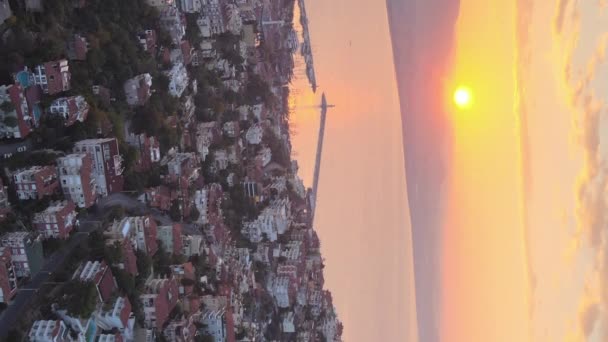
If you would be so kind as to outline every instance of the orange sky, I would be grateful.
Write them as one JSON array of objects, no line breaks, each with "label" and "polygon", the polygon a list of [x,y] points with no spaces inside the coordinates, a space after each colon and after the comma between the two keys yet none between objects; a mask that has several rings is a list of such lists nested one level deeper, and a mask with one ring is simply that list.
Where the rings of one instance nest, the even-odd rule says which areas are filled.
[{"label": "orange sky", "polygon": [[451,185],[448,201],[450,205],[444,229],[443,254],[443,308],[442,341],[482,342],[487,341],[528,341],[528,290],[523,231],[519,204],[521,184],[518,148],[519,140],[517,123],[513,108],[514,104],[514,1],[462,0],[456,32],[456,56],[453,73],[449,78],[447,89],[463,83],[473,90],[476,102],[470,109],[462,111],[452,108],[454,134]]}]

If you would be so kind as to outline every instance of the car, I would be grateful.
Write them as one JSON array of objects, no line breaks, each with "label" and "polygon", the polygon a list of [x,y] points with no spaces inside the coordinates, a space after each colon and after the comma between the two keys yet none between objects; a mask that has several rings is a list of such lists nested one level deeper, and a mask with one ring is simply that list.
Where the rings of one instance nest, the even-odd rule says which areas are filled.
[{"label": "car", "polygon": [[19,147],[18,147],[17,151],[20,152],[25,152],[27,150],[27,146],[21,146]]}]

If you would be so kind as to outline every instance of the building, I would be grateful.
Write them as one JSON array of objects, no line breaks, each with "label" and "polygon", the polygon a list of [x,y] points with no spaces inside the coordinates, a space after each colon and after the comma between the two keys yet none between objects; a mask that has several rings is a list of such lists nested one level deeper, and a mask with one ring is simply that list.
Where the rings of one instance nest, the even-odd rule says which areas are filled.
[{"label": "building", "polygon": [[246,135],[246,139],[249,144],[254,144],[256,145],[261,143],[263,137],[264,131],[261,125],[260,124],[256,124],[254,125],[253,125],[247,130]]},{"label": "building", "polygon": [[181,11],[187,13],[196,13],[200,12],[202,8],[202,4],[201,0],[179,0],[179,6]]},{"label": "building", "polygon": [[225,32],[226,30],[224,22],[224,17],[222,7],[222,3],[218,0],[207,0],[204,4],[201,12],[201,16],[207,20],[209,25],[210,36],[218,35]]},{"label": "building", "polygon": [[145,189],[143,196],[143,202],[147,204],[149,207],[156,208],[162,211],[169,211],[171,207],[173,200],[177,198],[176,193],[171,191],[169,187],[162,185],[156,187]]},{"label": "building", "polygon": [[148,29],[138,35],[137,38],[144,51],[149,53],[153,56],[157,55],[156,54],[157,44],[157,36],[156,31],[152,29]]},{"label": "building", "polygon": [[23,88],[18,84],[12,85],[4,85],[0,86],[0,138],[24,138],[30,133],[35,125],[35,122],[29,114],[29,107]]},{"label": "building", "polygon": [[97,310],[95,314],[98,327],[105,331],[109,331],[115,329],[119,331],[121,336],[126,340],[133,340],[133,330],[135,322],[135,318],[132,312],[132,307],[127,296],[123,297],[118,297],[114,300],[107,303],[101,308]]},{"label": "building", "polygon": [[172,254],[181,255],[182,251],[181,225],[178,223],[173,223],[172,225],[162,226],[158,226],[158,233],[157,237],[163,247],[164,250]]},{"label": "building", "polygon": [[274,278],[273,278],[268,289],[274,298],[276,303],[279,308],[286,308],[290,307],[295,297],[296,291],[295,282],[292,278],[285,276],[279,276]]},{"label": "building", "polygon": [[205,325],[204,331],[212,336],[215,341],[227,341],[227,333],[225,317],[228,304],[227,296],[215,296],[207,295],[202,298],[204,309],[201,319],[201,322]]},{"label": "building", "polygon": [[172,96],[176,97],[180,97],[188,86],[189,80],[187,71],[183,63],[177,63],[169,70],[163,73],[169,78],[169,92]]},{"label": "building", "polygon": [[157,278],[146,281],[143,293],[139,296],[143,307],[145,327],[150,328],[155,328],[161,331],[163,326],[167,321],[170,313],[176,306],[179,296],[177,283],[173,277],[162,279]]},{"label": "building", "polygon": [[176,181],[180,180],[190,183],[199,177],[200,169],[200,163],[195,153],[189,152],[184,153],[174,153],[166,157],[163,161],[162,165],[167,165],[170,179],[170,181]]},{"label": "building", "polygon": [[77,60],[82,61],[86,60],[89,46],[87,39],[79,34],[75,34],[68,40],[67,45],[67,55],[70,60]]},{"label": "building", "polygon": [[118,333],[114,333],[116,334],[100,334],[96,342],[124,342],[128,341],[123,338],[122,334]]},{"label": "building", "polygon": [[[180,296],[189,295],[191,294],[194,288],[195,281],[196,277],[195,274],[194,267],[191,262],[181,264],[177,265],[170,265],[171,273],[179,283],[179,292]],[[190,284],[186,284],[182,280],[186,279],[190,281]]]},{"label": "building", "polygon": [[10,249],[12,262],[14,266],[15,274],[18,278],[34,276],[40,270],[43,264],[44,260],[41,240],[33,236],[31,233],[23,231],[19,231],[15,232],[10,232],[3,235],[0,241],[2,246]]},{"label": "building", "polygon": [[110,267],[103,261],[92,261],[82,262],[73,275],[72,279],[81,281],[82,282],[92,282],[95,284],[98,294],[100,302],[105,302],[111,298],[113,293],[117,288],[116,282],[112,274]]},{"label": "building", "polygon": [[204,237],[201,235],[182,235],[182,255],[187,258],[196,255],[200,255],[203,250],[205,245],[204,241]]},{"label": "building", "polygon": [[70,233],[75,227],[77,224],[75,205],[70,199],[66,201],[63,201],[52,203],[43,211],[35,214],[32,222],[35,228],[39,231],[41,235],[47,238],[54,237],[54,238],[67,239]]},{"label": "building", "polygon": [[137,256],[136,258],[134,247],[129,239],[121,238],[119,237],[118,239],[112,238],[108,238],[105,242],[107,247],[111,247],[119,249],[121,258],[119,262],[113,264],[111,265],[125,271],[129,274],[134,276],[138,275],[137,264]]},{"label": "building", "polygon": [[160,8],[167,6],[175,6],[175,0],[148,0],[144,1],[150,6],[155,7],[162,7]]},{"label": "building", "polygon": [[56,160],[60,183],[64,196],[76,204],[79,208],[87,208],[91,206],[95,203],[97,196],[97,185],[95,177],[93,175],[93,163],[90,155],[83,153],[76,153],[74,154],[69,154]]},{"label": "building", "polygon": [[62,59],[55,61],[47,62],[34,68],[33,73],[34,84],[38,85],[42,88],[44,93],[52,95],[70,90],[71,86],[70,84],[71,78],[71,74],[69,70],[69,65],[67,59]]},{"label": "building", "polygon": [[141,74],[125,81],[123,86],[126,99],[127,103],[131,106],[140,106],[145,104],[151,96],[152,78],[151,74],[145,73],[146,74]]},{"label": "building", "polygon": [[65,121],[65,126],[69,126],[73,125],[76,121],[83,122],[85,121],[88,115],[89,109],[89,105],[83,96],[77,95],[79,96],[63,97],[59,98],[53,101],[49,109],[49,113],[62,117]]},{"label": "building", "polygon": [[161,161],[160,143],[157,138],[148,136],[144,133],[136,134],[131,133],[127,138],[127,143],[136,148],[139,152],[139,157],[136,161],[135,168],[136,171],[141,172],[150,170],[154,164]]},{"label": "building", "polygon": [[123,241],[124,240],[129,240],[134,247],[150,256],[154,255],[158,251],[157,238],[157,225],[153,218],[149,216],[135,216],[133,217],[126,217],[119,221],[115,221],[108,229],[105,233],[105,235],[112,239]]},{"label": "building", "polygon": [[0,247],[0,303],[8,303],[12,298],[16,294],[18,285],[16,272],[13,264],[12,259],[11,249],[7,247]]},{"label": "building", "polygon": [[238,137],[240,134],[240,128],[239,121],[228,121],[222,126],[223,130],[223,132],[227,137],[234,138]]},{"label": "building", "polygon": [[123,160],[119,150],[118,142],[116,138],[104,138],[102,139],[89,139],[76,142],[74,149],[74,153],[87,153],[92,157],[93,173],[97,186],[97,193],[102,196],[106,196],[111,193],[121,192],[123,189],[124,180],[122,175],[123,169],[122,162]]},{"label": "building", "polygon": [[70,334],[70,330],[66,326],[62,320],[39,320],[34,322],[29,332],[28,337],[28,341],[33,342],[65,342],[74,341]]},{"label": "building", "polygon": [[8,195],[7,188],[3,183],[2,179],[0,177],[0,222],[2,222],[12,210],[11,205],[8,199]]},{"label": "building", "polygon": [[17,171],[13,176],[14,184],[16,189],[17,195],[20,200],[39,199],[53,194],[57,192],[59,188],[59,183],[57,177],[57,169],[53,166],[34,166],[28,169]]},{"label": "building", "polygon": [[104,105],[109,106],[109,103],[110,105],[112,99],[110,90],[107,88],[101,85],[94,85],[90,88],[93,94],[94,95],[101,100]]},{"label": "building", "polygon": [[176,7],[172,6],[166,6],[161,9],[159,18],[161,27],[168,32],[174,44],[178,45],[185,35],[185,17],[179,11]]}]

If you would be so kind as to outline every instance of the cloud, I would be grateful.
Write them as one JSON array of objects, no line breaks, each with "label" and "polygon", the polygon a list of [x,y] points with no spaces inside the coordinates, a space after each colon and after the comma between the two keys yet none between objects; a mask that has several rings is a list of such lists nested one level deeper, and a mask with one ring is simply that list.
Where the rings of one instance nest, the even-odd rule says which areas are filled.
[{"label": "cloud", "polygon": [[555,17],[554,18],[554,30],[558,35],[562,33],[565,16],[565,13],[570,2],[570,0],[558,0]]},{"label": "cloud", "polygon": [[[530,321],[534,315],[535,306],[536,276],[533,269],[530,248],[530,231],[528,221],[527,198],[530,193],[533,181],[531,169],[529,136],[528,129],[528,115],[529,105],[525,86],[527,82],[526,78],[529,74],[531,55],[530,39],[529,35],[533,10],[533,0],[517,0],[516,7],[516,61],[514,73],[516,90],[514,109],[518,123],[518,127],[520,159],[520,173],[522,181],[522,187],[520,203],[522,219],[522,224],[524,231],[524,239],[526,264],[528,280],[529,303],[528,312]],[[531,330],[534,325],[530,325]],[[529,335],[532,336],[532,330]]]},{"label": "cloud", "polygon": [[[577,325],[574,341],[587,340],[598,326],[606,326],[608,322],[608,253],[608,237],[604,231],[608,223],[608,202],[604,199],[608,189],[608,161],[602,159],[600,152],[601,137],[599,131],[601,119],[606,112],[606,104],[595,94],[593,83],[600,67],[605,63],[608,46],[608,33],[600,36],[584,70],[579,73],[572,72],[576,70],[573,58],[580,33],[580,16],[577,6],[572,6],[569,0],[558,0],[555,21],[555,35],[564,52],[563,78],[568,94],[568,100],[573,116],[572,134],[576,143],[582,150],[583,166],[579,172],[575,189],[575,213],[577,225],[577,245],[590,247],[595,256],[590,276],[586,281],[586,287],[581,299],[576,321]],[[602,331],[601,340],[608,340],[608,331]],[[563,30],[566,25],[572,29],[567,32]]]}]

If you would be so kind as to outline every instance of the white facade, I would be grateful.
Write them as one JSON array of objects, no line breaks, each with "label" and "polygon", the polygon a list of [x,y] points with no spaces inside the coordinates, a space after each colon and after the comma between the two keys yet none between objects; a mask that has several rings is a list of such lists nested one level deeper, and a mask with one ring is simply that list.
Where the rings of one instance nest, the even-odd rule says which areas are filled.
[{"label": "white facade", "polygon": [[106,138],[104,139],[89,139],[76,142],[74,149],[75,152],[80,153],[86,152],[92,157],[93,175],[95,177],[97,188],[97,192],[102,196],[107,196],[109,192],[107,183],[106,172],[111,170],[106,170],[106,163],[108,163],[114,167],[113,173],[117,176],[122,175],[122,157],[118,154],[118,150],[114,151],[111,150],[110,145],[116,143],[116,138]]},{"label": "white facade", "polygon": [[96,194],[97,184],[95,178],[91,175],[89,184],[83,184],[82,172],[83,160],[87,156],[84,153],[68,154],[67,156],[56,159],[60,182],[64,196],[74,202],[78,207],[82,208],[87,207],[85,191],[92,190],[94,197]]},{"label": "white facade", "polygon": [[66,326],[61,320],[39,320],[34,322],[29,332],[28,337],[30,342],[56,342],[73,341],[70,335],[69,329]]},{"label": "white facade", "polygon": [[180,0],[180,8],[183,12],[190,13],[196,13],[201,11],[202,7],[202,5],[201,0]]},{"label": "white facade", "polygon": [[85,100],[83,96],[77,95],[79,96],[67,97],[62,97],[55,100],[51,103],[49,110],[51,114],[59,115],[65,119],[63,120],[69,120],[71,116],[75,116],[74,120],[77,121],[84,122],[85,119],[89,110],[89,104]]},{"label": "white facade", "polygon": [[255,124],[248,129],[246,135],[246,139],[249,144],[253,144],[256,145],[261,143],[263,136],[263,129],[261,125],[259,124]]},{"label": "white facade", "polygon": [[134,217],[126,217],[119,221],[115,221],[112,226],[108,229],[107,234],[112,238],[118,239],[120,240],[129,239],[134,247],[139,250],[147,253],[148,249],[145,231],[145,227],[150,224],[150,218],[146,216],[136,216]]},{"label": "white facade", "polygon": [[290,203],[288,199],[274,200],[270,205],[263,210],[255,221],[245,223],[242,232],[249,240],[255,243],[261,242],[264,236],[271,241],[276,241],[279,235],[283,234],[288,229],[291,222],[291,216]]},{"label": "white facade", "polygon": [[133,313],[129,310],[126,325],[123,321],[124,310],[125,312],[129,300],[124,297],[118,297],[108,310],[98,309],[95,313],[97,326],[104,330],[111,330],[117,328],[126,340],[133,340],[133,331],[135,320]]},{"label": "white facade", "polygon": [[[151,95],[152,77],[149,73],[144,73],[136,76],[126,81],[123,86],[127,103],[132,106],[142,105]],[[147,88],[146,91],[140,90],[143,87]]]},{"label": "white facade", "polygon": [[182,20],[182,15],[176,7],[172,6],[169,6],[162,8],[160,15],[160,23],[161,27],[167,31],[171,37],[174,44],[179,44],[185,35],[185,28],[184,24]]},{"label": "white facade", "polygon": [[[23,138],[19,125],[19,120],[16,108],[7,112],[0,109],[0,136],[8,138]],[[29,113],[28,106],[26,99],[21,91],[19,95],[19,103],[13,103],[9,95],[9,89],[15,85],[0,85],[0,104],[9,103],[14,107],[20,106],[20,112],[24,114],[22,120],[27,121],[31,119],[28,114]],[[4,124],[4,119],[10,117],[17,119],[17,125],[13,126]]]},{"label": "white facade", "polygon": [[172,96],[176,97],[180,97],[183,93],[187,87],[189,80],[186,68],[182,63],[178,63],[173,66],[171,70],[164,72],[169,79],[169,92]]},{"label": "white facade", "polygon": [[283,277],[276,277],[270,281],[271,285],[269,291],[275,299],[277,306],[281,308],[286,308],[290,306],[290,285],[291,281],[290,278],[282,276]]},{"label": "white facade", "polygon": [[182,255],[188,258],[194,255],[200,255],[202,250],[204,249],[204,237],[201,235],[182,235]]}]

